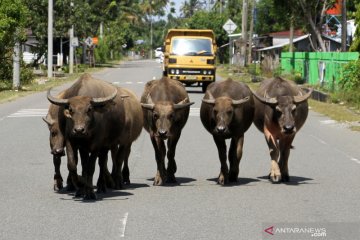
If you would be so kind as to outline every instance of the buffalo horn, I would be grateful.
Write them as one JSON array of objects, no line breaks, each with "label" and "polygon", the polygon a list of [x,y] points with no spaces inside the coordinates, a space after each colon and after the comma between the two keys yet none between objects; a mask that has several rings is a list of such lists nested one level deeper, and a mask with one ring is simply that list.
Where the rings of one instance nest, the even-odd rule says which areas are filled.
[{"label": "buffalo horn", "polygon": [[174,109],[176,110],[181,109],[185,107],[187,107],[195,103],[193,102],[189,102],[187,103],[180,103],[182,104],[179,103],[174,105]]},{"label": "buffalo horn", "polygon": [[250,98],[249,96],[248,96],[244,98],[239,100],[232,100],[232,105],[239,105],[248,101]]},{"label": "buffalo horn", "polygon": [[313,89],[311,88],[304,96],[301,91],[299,92],[300,94],[296,96],[294,96],[294,103],[300,103],[306,100],[311,96]]},{"label": "buffalo horn", "polygon": [[53,97],[50,93],[51,91],[51,87],[49,90],[48,88],[47,94],[47,98],[52,104],[60,106],[67,106],[69,103],[68,99],[64,99]]},{"label": "buffalo horn", "polygon": [[111,101],[116,97],[117,93],[117,89],[115,89],[113,93],[110,95],[106,97],[100,98],[92,98],[91,103],[94,107],[95,106],[103,105]]},{"label": "buffalo horn", "polygon": [[141,106],[145,109],[149,110],[153,110],[155,105],[152,100],[151,95],[150,97],[150,92],[147,96],[146,101],[147,99],[147,103],[141,103]]},{"label": "buffalo horn", "polygon": [[141,103],[142,108],[149,110],[153,110],[155,105],[156,104],[149,104]]},{"label": "buffalo horn", "polygon": [[268,96],[266,92],[265,91],[265,95],[264,93],[265,97],[259,96],[256,92],[252,92],[253,94],[257,99],[263,103],[272,105],[276,105],[278,103],[276,99],[277,98],[272,98]]},{"label": "buffalo horn", "polygon": [[55,121],[48,115],[47,116],[42,118],[44,121],[45,122],[50,126],[54,124]]},{"label": "buffalo horn", "polygon": [[210,104],[215,104],[215,99],[212,94],[208,91],[207,92],[207,93],[209,97],[209,99],[202,99],[202,102]]}]

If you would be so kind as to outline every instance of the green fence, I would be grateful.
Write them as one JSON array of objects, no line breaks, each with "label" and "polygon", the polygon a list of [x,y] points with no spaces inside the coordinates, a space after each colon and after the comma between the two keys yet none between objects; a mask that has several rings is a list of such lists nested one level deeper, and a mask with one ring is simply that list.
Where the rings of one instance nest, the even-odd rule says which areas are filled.
[{"label": "green fence", "polygon": [[335,88],[338,82],[341,78],[343,73],[343,65],[347,64],[350,61],[354,61],[359,59],[359,52],[295,52],[291,53],[289,52],[281,53],[281,69],[282,73],[300,74],[305,81],[311,85],[320,85],[325,87],[331,89]]}]

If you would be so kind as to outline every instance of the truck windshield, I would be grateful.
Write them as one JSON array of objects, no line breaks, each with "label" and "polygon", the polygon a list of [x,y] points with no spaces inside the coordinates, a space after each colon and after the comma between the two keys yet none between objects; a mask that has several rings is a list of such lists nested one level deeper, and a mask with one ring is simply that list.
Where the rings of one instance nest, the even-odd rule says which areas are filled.
[{"label": "truck windshield", "polygon": [[171,54],[174,55],[178,55],[197,56],[211,56],[212,54],[212,44],[210,39],[201,39],[181,38],[174,38],[172,41],[172,49]]}]

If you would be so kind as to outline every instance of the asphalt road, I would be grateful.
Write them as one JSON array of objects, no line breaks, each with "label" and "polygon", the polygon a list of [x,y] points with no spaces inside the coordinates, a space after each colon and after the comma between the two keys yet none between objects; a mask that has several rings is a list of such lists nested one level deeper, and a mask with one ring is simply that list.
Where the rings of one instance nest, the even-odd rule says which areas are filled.
[{"label": "asphalt road", "polygon": [[[202,126],[199,116],[199,109],[203,95],[200,88],[188,88],[192,105],[189,119],[178,144],[176,158],[178,169],[176,176],[179,184],[156,187],[151,184],[156,172],[154,153],[148,134],[144,130],[133,146],[129,161],[131,185],[120,191],[110,191],[106,194],[99,194],[96,202],[74,198],[74,193],[57,193],[53,191],[53,165],[48,142],[48,128],[41,118],[45,115],[49,106],[45,92],[34,94],[0,106],[0,240],[94,239],[224,239],[359,239],[360,209],[360,135],[311,110],[305,125],[297,135],[294,142],[295,149],[291,151],[289,162],[290,183],[272,184],[266,178],[270,168],[268,150],[263,136],[253,125],[245,135],[244,153],[240,165],[239,183],[223,187],[216,184],[220,166],[216,148],[211,136]],[[161,65],[154,61],[135,61],[125,63],[117,67],[98,72],[94,76],[133,90],[140,98],[145,82],[161,76]],[[62,164],[63,178],[67,176],[66,164]],[[54,94],[69,85],[53,89]],[[310,235],[317,230],[322,231],[322,235]],[[269,227],[274,235],[264,232]],[[304,229],[311,232],[306,234],[298,232]],[[292,231],[284,234],[275,231]],[[97,181],[97,171],[93,180]]]}]

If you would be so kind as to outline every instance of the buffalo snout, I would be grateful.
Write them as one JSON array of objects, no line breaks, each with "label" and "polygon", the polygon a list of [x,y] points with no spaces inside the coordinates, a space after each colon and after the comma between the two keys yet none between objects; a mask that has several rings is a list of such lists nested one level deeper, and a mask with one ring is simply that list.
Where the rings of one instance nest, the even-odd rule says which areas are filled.
[{"label": "buffalo snout", "polygon": [[158,132],[158,134],[161,139],[167,139],[168,135],[167,136],[168,132],[168,131],[164,129],[159,129]]},{"label": "buffalo snout", "polygon": [[78,136],[82,136],[86,135],[86,131],[84,126],[77,126],[75,127],[74,127],[72,131],[73,135]]},{"label": "buffalo snout", "polygon": [[64,156],[65,154],[64,148],[55,148],[57,149],[52,149],[51,154],[54,155],[60,156]]},{"label": "buffalo snout", "polygon": [[283,127],[283,132],[286,134],[291,134],[295,132],[295,125],[289,124],[285,125]]},{"label": "buffalo snout", "polygon": [[222,125],[216,127],[216,131],[219,133],[224,133],[226,129],[226,127]]}]

